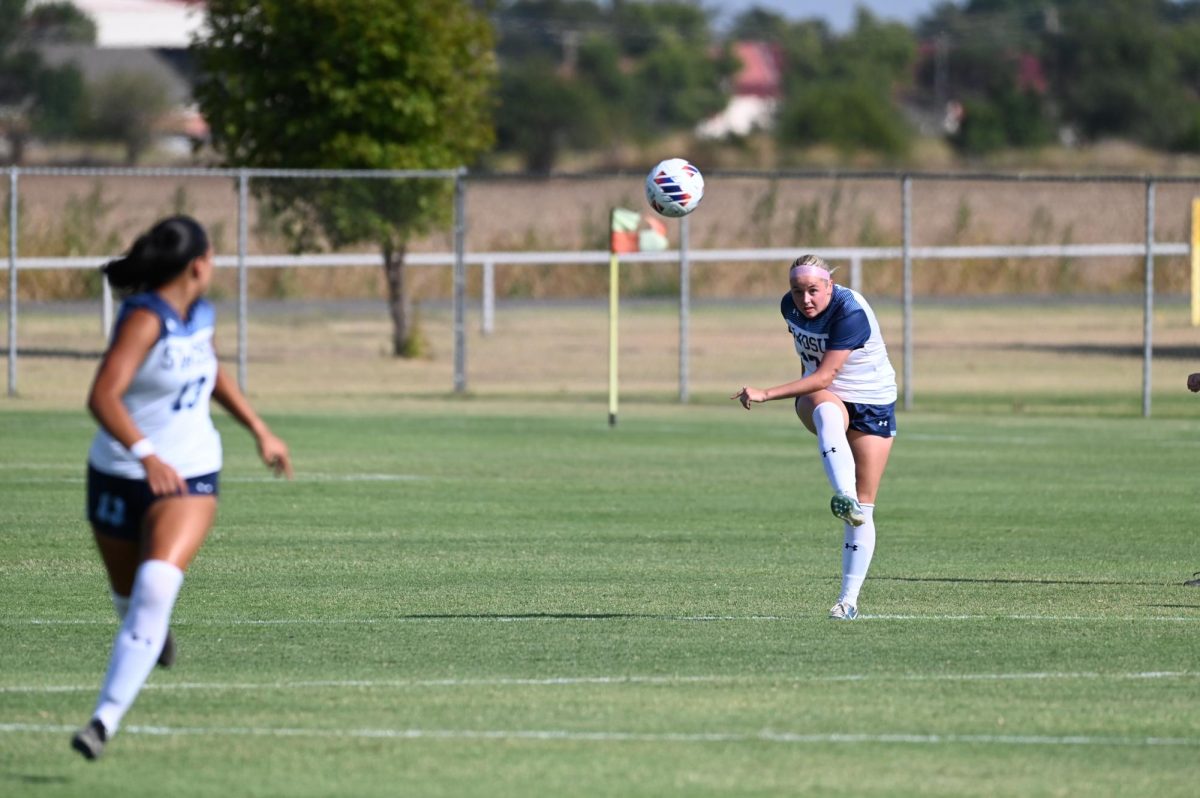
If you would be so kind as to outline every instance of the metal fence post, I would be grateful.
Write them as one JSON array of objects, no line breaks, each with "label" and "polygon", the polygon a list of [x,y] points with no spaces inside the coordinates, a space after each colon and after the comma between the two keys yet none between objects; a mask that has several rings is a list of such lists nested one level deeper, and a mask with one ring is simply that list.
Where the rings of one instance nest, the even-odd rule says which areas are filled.
[{"label": "metal fence post", "polygon": [[860,255],[853,255],[850,261],[850,287],[854,290],[860,293],[862,292],[862,259]]},{"label": "metal fence post", "polygon": [[106,276],[102,275],[101,280],[102,322],[102,336],[106,343],[108,340],[112,330],[114,311],[114,300],[112,290]]},{"label": "metal fence post", "polygon": [[685,216],[680,219],[680,232],[679,247],[680,257],[679,266],[680,270],[679,345],[679,401],[686,404],[689,400],[689,358],[690,294],[689,217]]},{"label": "metal fence post", "polygon": [[237,183],[238,196],[237,201],[237,247],[238,293],[237,313],[238,357],[237,363],[238,383],[243,393],[247,392],[248,378],[248,274],[246,260],[248,245],[248,175],[245,169],[239,169]]},{"label": "metal fence post", "polygon": [[454,366],[454,393],[463,393],[466,389],[465,290],[465,219],[464,178],[467,170],[461,167],[454,179],[454,233],[453,296]]},{"label": "metal fence post", "polygon": [[1145,259],[1144,292],[1143,359],[1143,374],[1142,417],[1149,418],[1151,414],[1151,397],[1153,336],[1154,280],[1154,234],[1156,187],[1155,180],[1149,179],[1146,183],[1145,208]]},{"label": "metal fence post", "polygon": [[903,408],[911,411],[913,402],[912,366],[913,360],[913,309],[912,244],[912,225],[911,176],[905,175],[902,180],[902,211],[903,297]]},{"label": "metal fence post", "polygon": [[18,303],[17,299],[18,285],[17,262],[18,242],[18,167],[12,166],[9,171],[9,293],[8,326],[8,396],[16,396],[17,374],[17,319]]},{"label": "metal fence post", "polygon": [[493,260],[486,260],[482,263],[481,292],[481,331],[484,336],[491,335],[494,331],[495,299],[495,266]]}]

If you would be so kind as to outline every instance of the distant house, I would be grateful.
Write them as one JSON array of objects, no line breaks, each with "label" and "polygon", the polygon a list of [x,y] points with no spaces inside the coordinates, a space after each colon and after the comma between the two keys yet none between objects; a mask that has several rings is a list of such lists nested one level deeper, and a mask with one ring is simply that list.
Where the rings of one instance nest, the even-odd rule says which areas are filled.
[{"label": "distant house", "polygon": [[156,50],[143,48],[98,48],[85,45],[65,44],[39,45],[38,52],[48,65],[57,66],[72,63],[78,68],[87,82],[96,83],[116,73],[141,73],[152,77],[162,85],[172,105],[189,105],[192,100],[191,86],[184,74],[173,65],[170,58]]},{"label": "distant house", "polygon": [[159,127],[161,135],[184,151],[207,138],[208,128],[194,104],[187,48],[193,35],[203,27],[205,3],[201,0],[70,0],[74,5],[93,20],[97,28],[96,46],[68,45],[44,45],[38,49],[46,62],[52,65],[74,63],[88,83],[97,83],[117,73],[133,73],[144,74],[162,86],[173,110]]},{"label": "distant house", "polygon": [[722,112],[700,124],[695,132],[701,137],[713,139],[747,135],[755,130],[766,130],[771,128],[782,92],[782,51],[778,45],[760,41],[738,41],[731,48],[742,65],[733,80],[731,101]]}]

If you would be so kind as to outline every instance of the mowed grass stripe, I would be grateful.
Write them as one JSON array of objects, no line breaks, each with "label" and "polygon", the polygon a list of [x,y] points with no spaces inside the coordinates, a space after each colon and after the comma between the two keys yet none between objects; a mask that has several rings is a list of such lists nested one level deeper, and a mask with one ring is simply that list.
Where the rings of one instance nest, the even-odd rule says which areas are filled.
[{"label": "mowed grass stripe", "polygon": [[[397,680],[329,680],[285,682],[220,683],[149,683],[143,689],[161,691],[187,690],[235,691],[240,690],[302,690],[331,688],[370,689],[458,688],[510,686],[526,687],[535,686],[554,687],[588,685],[674,685],[716,683],[788,683],[894,681],[898,682],[1025,681],[1096,679],[1126,680],[1198,678],[1200,672],[1178,671],[1151,671],[1135,673],[1076,672],[1068,673],[898,674],[851,674],[758,678],[751,676],[613,676],[526,678]],[[22,685],[0,686],[0,693],[48,693],[90,691],[97,689],[95,684],[83,685]]]},{"label": "mowed grass stripe", "polygon": [[[176,627],[199,626],[215,627],[260,626],[320,626],[465,623],[478,624],[627,622],[631,620],[674,623],[761,622],[776,621],[790,623],[815,621],[812,617],[755,615],[747,616],[661,616],[616,614],[612,615],[481,616],[374,618],[320,618],[192,620],[180,618],[172,623]],[[912,615],[861,614],[858,621],[908,621],[954,622],[963,621],[1018,621],[1106,623],[1185,623],[1200,622],[1200,615],[1148,615],[1126,616],[1090,615],[1034,615],[1020,614],[998,615]],[[30,619],[24,620],[0,619],[0,626],[11,625],[52,626],[113,625],[112,619]],[[827,619],[816,619],[820,623],[828,623]]]},{"label": "mowed grass stripe", "polygon": [[[766,731],[750,734],[719,731],[696,733],[677,732],[653,733],[618,731],[585,731],[530,729],[487,730],[406,728],[402,729],[348,729],[225,727],[169,727],[136,725],[123,728],[123,734],[156,736],[295,737],[358,739],[478,741],[563,741],[609,743],[736,743],[823,744],[984,745],[1171,747],[1199,747],[1200,738],[1120,737],[1025,735],[981,735],[935,734],[925,735],[898,733],[863,734],[839,732],[814,733],[775,731]],[[64,734],[73,731],[72,727],[57,725],[0,723],[0,733],[43,733]]]},{"label": "mowed grass stripe", "polygon": [[[1200,565],[1194,517],[1197,424],[1191,421],[906,413],[877,509],[879,543],[857,623],[835,623],[824,617],[838,590],[841,536],[814,444],[786,408],[624,406],[617,429],[606,428],[602,403],[537,416],[522,406],[450,401],[408,413],[266,414],[293,449],[303,480],[277,483],[264,475],[243,432],[221,417],[228,457],[218,524],[186,580],[175,615],[182,655],[174,671],[154,673],[100,766],[90,768],[67,750],[68,732],[87,719],[116,624],[82,510],[79,478],[90,429],[78,412],[0,412],[0,497],[0,623],[9,644],[0,648],[0,720],[13,726],[0,747],[0,762],[48,797],[80,794],[169,795],[390,795],[400,783],[415,795],[887,794],[919,795],[1192,795],[1196,746],[1146,742],[1200,740],[1200,700],[1195,681],[1200,593],[1181,585]],[[356,479],[371,475],[422,475],[420,480]]]}]

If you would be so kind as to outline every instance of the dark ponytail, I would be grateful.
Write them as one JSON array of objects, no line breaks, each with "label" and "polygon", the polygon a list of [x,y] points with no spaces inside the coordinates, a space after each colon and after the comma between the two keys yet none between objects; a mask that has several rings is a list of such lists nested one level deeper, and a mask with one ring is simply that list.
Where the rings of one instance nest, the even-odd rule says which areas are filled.
[{"label": "dark ponytail", "polygon": [[101,268],[113,288],[136,293],[155,289],[169,282],[181,273],[195,259],[204,255],[209,249],[208,237],[203,227],[193,218],[181,215],[163,219],[138,238],[123,257],[109,262]]}]

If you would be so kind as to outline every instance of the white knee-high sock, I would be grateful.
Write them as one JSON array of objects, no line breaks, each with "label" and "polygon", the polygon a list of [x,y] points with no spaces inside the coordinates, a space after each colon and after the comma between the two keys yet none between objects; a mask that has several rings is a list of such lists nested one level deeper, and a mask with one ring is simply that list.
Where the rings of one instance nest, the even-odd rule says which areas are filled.
[{"label": "white knee-high sock", "polygon": [[159,560],[149,560],[141,564],[136,575],[128,611],[115,640],[109,666],[93,716],[101,721],[110,736],[115,733],[125,712],[130,708],[155,665],[166,636],[173,607],[184,578],[183,572],[171,563]]},{"label": "white knee-high sock", "polygon": [[857,527],[844,523],[843,571],[841,593],[838,601],[857,606],[858,596],[869,569],[875,547],[876,533],[873,518],[874,504],[860,504],[866,519],[865,523]]},{"label": "white knee-high sock", "polygon": [[818,446],[821,453],[823,466],[828,479],[835,492],[844,493],[857,498],[855,464],[846,434],[844,417],[841,408],[833,402],[824,402],[816,407],[813,412],[813,423],[816,430]]},{"label": "white knee-high sock", "polygon": [[111,593],[113,605],[119,620],[123,622],[128,612],[131,600],[129,596],[123,596],[113,591]]}]

